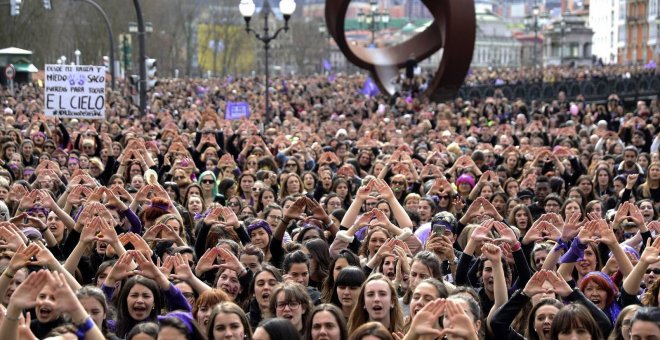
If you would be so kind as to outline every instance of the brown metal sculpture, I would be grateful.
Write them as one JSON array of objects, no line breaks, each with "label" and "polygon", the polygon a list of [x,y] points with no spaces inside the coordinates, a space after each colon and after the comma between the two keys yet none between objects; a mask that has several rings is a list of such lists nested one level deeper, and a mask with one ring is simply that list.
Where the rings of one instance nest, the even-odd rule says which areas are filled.
[{"label": "brown metal sculpture", "polygon": [[347,41],[344,28],[346,15],[351,0],[326,0],[325,15],[329,34],[333,37],[339,48],[349,61],[359,67],[369,71],[381,90],[391,95],[395,92],[393,81],[409,59],[413,59],[417,62],[422,61],[441,49],[442,54],[440,63],[434,77],[428,84],[428,88],[425,94],[434,100],[445,100],[453,98],[462,84],[472,59],[476,33],[476,27],[475,8],[473,0],[422,0],[435,20],[425,30],[406,41],[396,46],[377,48],[369,48],[351,44]]}]

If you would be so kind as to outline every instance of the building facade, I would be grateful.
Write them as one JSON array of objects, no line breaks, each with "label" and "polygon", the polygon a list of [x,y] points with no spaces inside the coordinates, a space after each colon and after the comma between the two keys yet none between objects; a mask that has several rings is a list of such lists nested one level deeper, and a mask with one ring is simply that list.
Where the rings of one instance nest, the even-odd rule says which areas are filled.
[{"label": "building facade", "polygon": [[622,64],[628,64],[635,63],[642,64],[660,58],[660,48],[658,45],[658,33],[660,30],[660,6],[658,0],[619,0],[619,13],[618,28],[619,32],[618,55],[618,62]]},{"label": "building facade", "polygon": [[578,16],[568,14],[552,22],[544,28],[544,65],[591,65],[593,61],[592,44],[593,30],[587,26],[585,18]]},{"label": "building facade", "polygon": [[618,55],[618,36],[619,0],[591,0],[591,4],[589,12],[589,20],[588,24],[594,33],[592,41],[592,53],[599,58],[605,63],[616,63]]},{"label": "building facade", "polygon": [[514,39],[512,29],[508,27],[508,22],[496,15],[486,8],[478,5],[476,9],[477,28],[475,45],[471,67],[515,67],[521,65],[521,43]]}]

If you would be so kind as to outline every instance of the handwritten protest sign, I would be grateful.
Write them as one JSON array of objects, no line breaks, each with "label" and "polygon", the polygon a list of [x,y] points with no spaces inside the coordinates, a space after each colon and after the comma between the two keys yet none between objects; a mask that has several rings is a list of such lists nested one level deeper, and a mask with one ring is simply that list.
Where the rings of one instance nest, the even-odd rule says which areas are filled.
[{"label": "handwritten protest sign", "polygon": [[45,115],[62,118],[104,119],[105,115],[105,76],[106,72],[105,67],[101,66],[69,65],[45,65]]},{"label": "handwritten protest sign", "polygon": [[250,114],[250,110],[248,102],[233,102],[229,101],[226,105],[225,115],[225,119],[230,120],[236,120],[244,118],[249,118]]}]

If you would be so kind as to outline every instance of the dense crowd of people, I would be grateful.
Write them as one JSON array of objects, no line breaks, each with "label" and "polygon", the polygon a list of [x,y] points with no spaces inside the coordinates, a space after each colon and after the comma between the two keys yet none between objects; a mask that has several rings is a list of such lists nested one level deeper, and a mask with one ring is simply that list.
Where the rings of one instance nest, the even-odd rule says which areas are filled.
[{"label": "dense crowd of people", "polygon": [[[628,107],[613,93],[607,103],[589,103],[560,96],[555,101],[526,103],[514,98],[467,98],[439,104],[418,97],[369,97],[359,94],[366,78],[359,75],[276,78],[266,89],[257,78],[165,80],[149,95],[147,114],[142,114],[121,91],[107,93],[105,120],[62,119],[43,115],[43,90],[33,83],[0,92],[3,109],[0,155],[0,339],[288,339],[325,340],[364,339],[657,339],[660,332],[660,103],[657,98]],[[252,113],[249,119],[226,120],[223,113],[228,102],[247,101]],[[266,117],[263,91],[270,91],[272,113]],[[555,68],[553,74],[573,73]]]},{"label": "dense crowd of people", "polygon": [[532,67],[492,68],[478,68],[470,70],[465,80],[465,84],[469,86],[484,85],[512,85],[543,82],[546,83],[552,83],[566,81],[576,81],[626,79],[633,79],[638,76],[652,74],[658,74],[658,70],[654,62],[644,65],[601,65],[596,63],[595,65],[570,67],[560,66]]}]

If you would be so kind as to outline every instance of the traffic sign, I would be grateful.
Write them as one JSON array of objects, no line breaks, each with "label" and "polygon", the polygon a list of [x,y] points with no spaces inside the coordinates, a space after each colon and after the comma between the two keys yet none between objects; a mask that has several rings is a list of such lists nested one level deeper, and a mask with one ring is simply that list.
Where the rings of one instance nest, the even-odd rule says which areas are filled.
[{"label": "traffic sign", "polygon": [[5,77],[6,75],[7,79],[12,80],[14,79],[16,71],[14,66],[12,64],[8,64],[10,65],[7,65],[4,71]]}]

